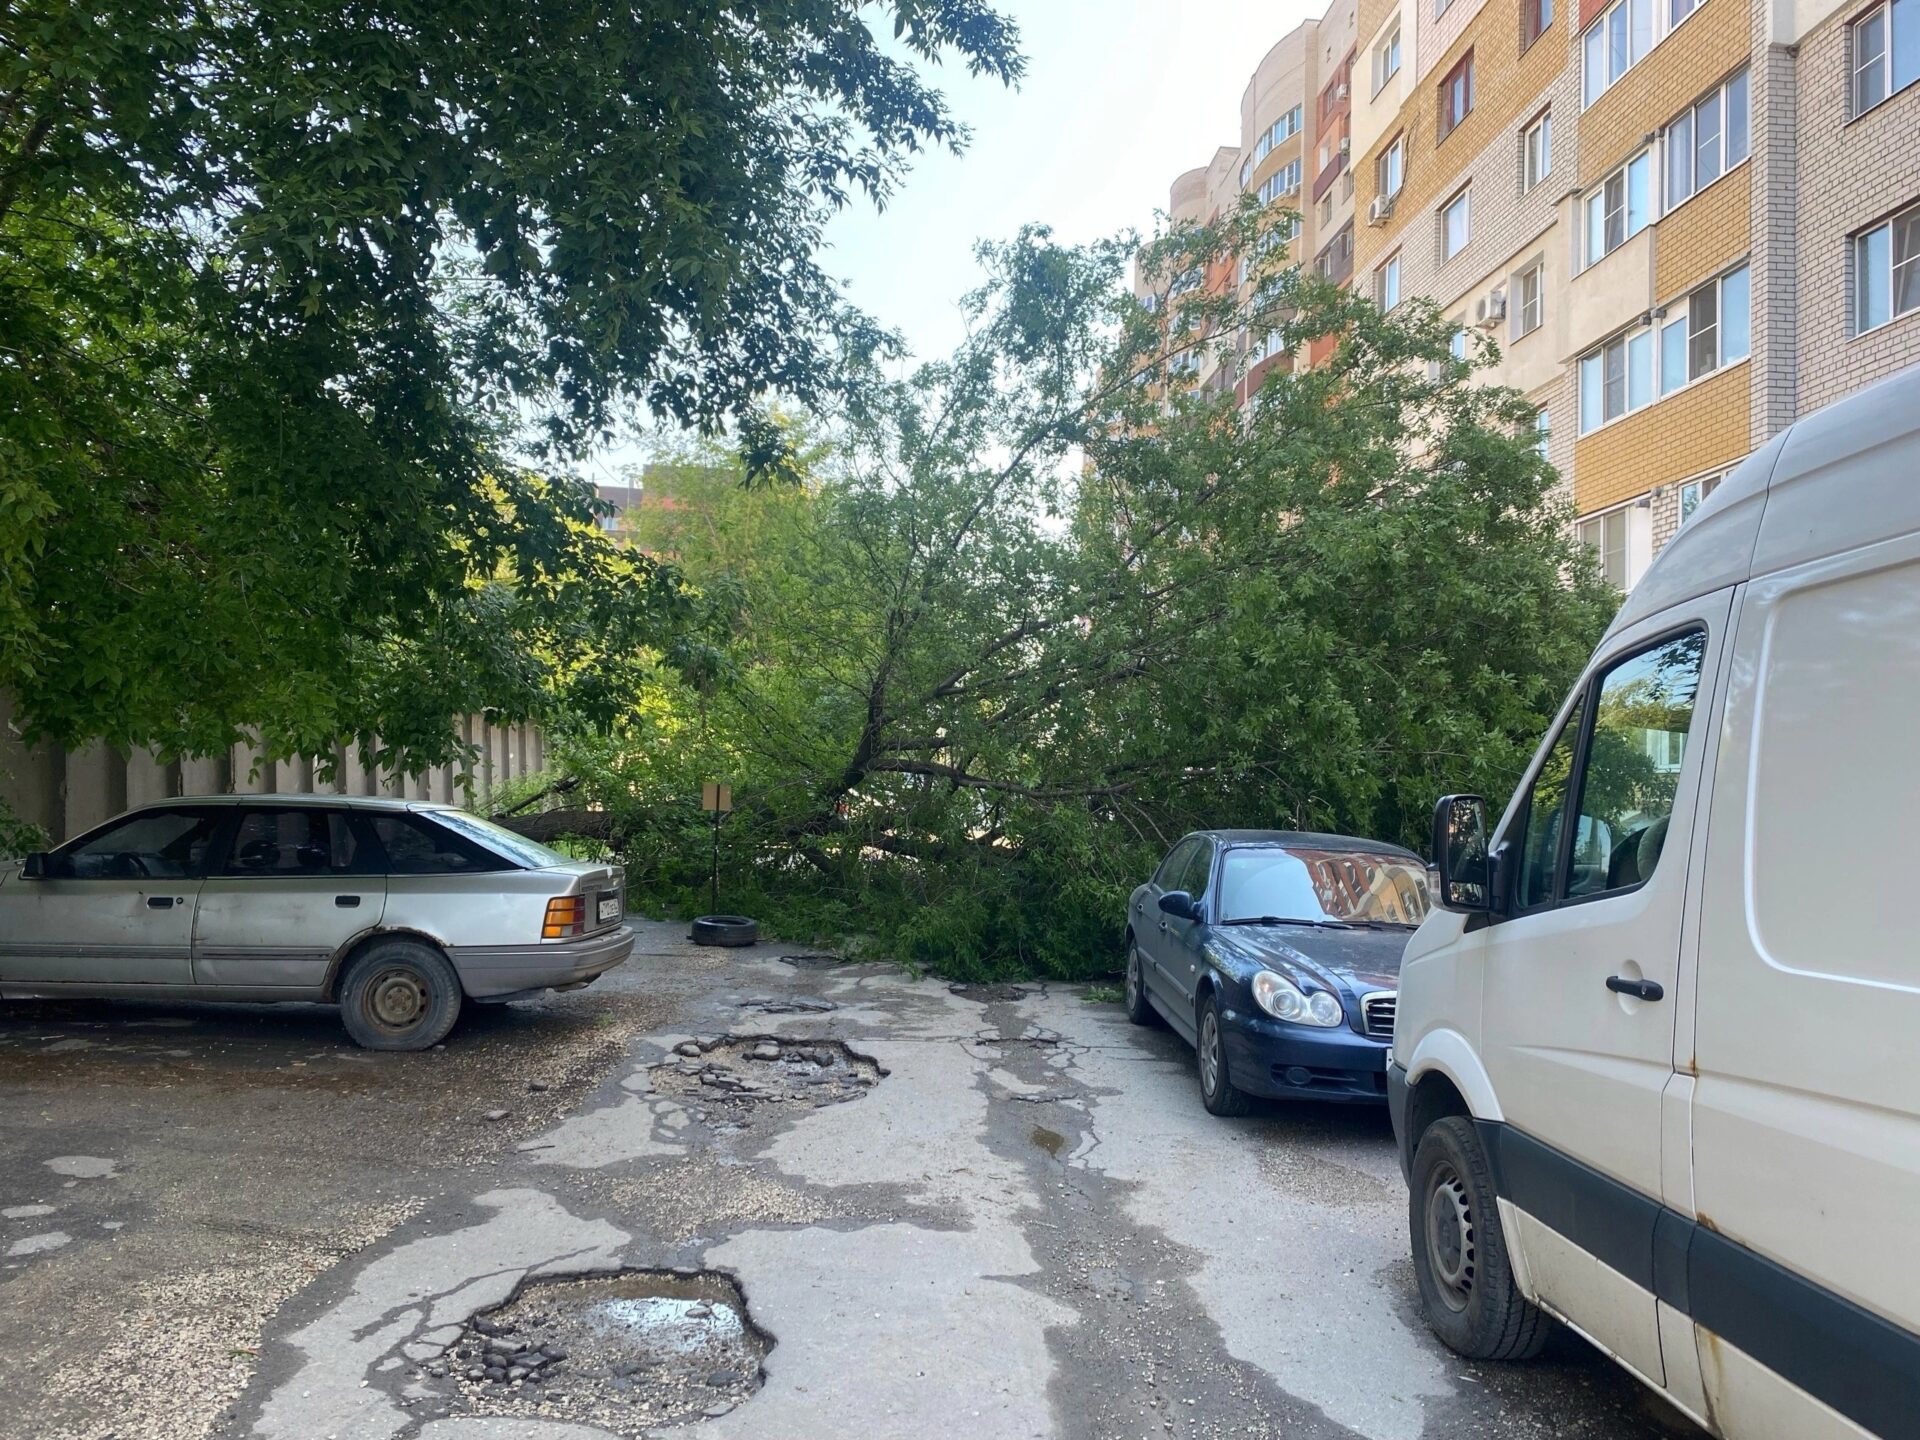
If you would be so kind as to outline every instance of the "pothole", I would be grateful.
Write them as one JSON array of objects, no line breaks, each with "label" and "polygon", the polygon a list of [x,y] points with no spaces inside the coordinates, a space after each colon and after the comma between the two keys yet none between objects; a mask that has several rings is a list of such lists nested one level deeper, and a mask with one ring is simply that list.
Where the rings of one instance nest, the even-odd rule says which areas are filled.
[{"label": "pothole", "polygon": [[799,953],[780,955],[779,962],[801,969],[824,969],[836,967],[848,963],[842,956],[829,953]]},{"label": "pothole", "polygon": [[743,1007],[757,1009],[766,1013],[783,1014],[823,1014],[839,1008],[836,1002],[810,996],[783,996],[779,997],[754,997],[742,1001]]},{"label": "pothole", "polygon": [[752,1322],[744,1295],[732,1278],[718,1272],[627,1271],[618,1275],[530,1283],[506,1307],[476,1316],[444,1365],[457,1387],[456,1406],[478,1415],[555,1418],[591,1423],[624,1435],[637,1435],[653,1427],[724,1415],[751,1396],[762,1383],[762,1364],[774,1341]]},{"label": "pothole", "polygon": [[955,983],[949,985],[949,992],[960,997],[982,1003],[1005,1003],[1019,1000],[1026,997],[1030,992],[1027,988],[1019,985],[1000,983]]},{"label": "pothole", "polygon": [[771,1035],[729,1036],[680,1042],[673,1058],[653,1068],[655,1089],[678,1097],[698,1119],[723,1134],[746,1127],[765,1106],[818,1108],[860,1098],[887,1073],[872,1059],[856,1054],[840,1041],[785,1039]]}]

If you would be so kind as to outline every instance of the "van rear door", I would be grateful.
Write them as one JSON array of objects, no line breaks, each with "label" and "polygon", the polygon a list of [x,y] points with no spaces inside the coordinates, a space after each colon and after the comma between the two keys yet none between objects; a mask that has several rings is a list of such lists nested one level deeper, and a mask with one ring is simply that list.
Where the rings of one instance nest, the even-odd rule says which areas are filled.
[{"label": "van rear door", "polygon": [[[1751,582],[1742,599],[1703,864],[1692,1139],[1697,1228],[1689,1238],[1684,1285],[1710,1405],[1727,1434],[1800,1440],[1860,1433],[1914,1435],[1920,1412],[1920,945],[1920,535],[1911,534],[1778,569]],[[1819,527],[1770,503],[1765,526],[1788,522],[1781,541],[1805,544]],[[1891,477],[1911,497],[1920,436],[1908,436],[1906,460]],[[1859,495],[1849,473],[1846,493],[1827,487],[1821,513],[1834,514]]]}]

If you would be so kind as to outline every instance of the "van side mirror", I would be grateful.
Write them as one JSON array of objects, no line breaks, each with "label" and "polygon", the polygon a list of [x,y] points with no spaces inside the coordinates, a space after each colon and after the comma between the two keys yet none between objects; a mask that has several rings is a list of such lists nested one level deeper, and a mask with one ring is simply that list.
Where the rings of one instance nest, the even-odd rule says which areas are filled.
[{"label": "van side mirror", "polygon": [[1174,917],[1187,920],[1196,920],[1200,918],[1200,907],[1189,893],[1183,890],[1176,890],[1163,895],[1158,902],[1162,912]]},{"label": "van side mirror", "polygon": [[1451,795],[1441,798],[1434,811],[1432,841],[1434,862],[1438,877],[1436,904],[1447,910],[1470,914],[1491,912],[1495,905],[1493,870],[1488,848],[1485,803],[1482,797],[1471,795]]},{"label": "van side mirror", "polygon": [[24,856],[22,864],[22,878],[38,880],[46,877],[48,857],[45,852],[31,852]]}]

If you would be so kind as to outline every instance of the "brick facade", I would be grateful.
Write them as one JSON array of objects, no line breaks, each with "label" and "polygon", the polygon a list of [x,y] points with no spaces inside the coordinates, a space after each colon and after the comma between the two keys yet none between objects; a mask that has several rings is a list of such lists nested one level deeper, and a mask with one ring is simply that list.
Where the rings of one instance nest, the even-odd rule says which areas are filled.
[{"label": "brick facade", "polygon": [[[1920,83],[1857,116],[1849,114],[1850,23],[1869,6],[1832,0],[1703,0],[1588,106],[1583,106],[1582,29],[1605,20],[1606,0],[1557,0],[1552,25],[1529,45],[1518,0],[1338,0],[1323,21],[1309,21],[1268,52],[1243,103],[1243,148],[1288,104],[1303,103],[1307,121],[1296,147],[1266,159],[1250,184],[1300,153],[1308,188],[1319,160],[1314,125],[1323,116],[1353,137],[1346,168],[1324,167],[1322,194],[1331,200],[1350,178],[1352,199],[1323,217],[1312,202],[1300,205],[1308,229],[1294,256],[1309,260],[1352,218],[1352,283],[1371,294],[1380,265],[1397,253],[1402,297],[1424,296],[1498,343],[1489,380],[1517,388],[1549,416],[1547,452],[1578,515],[1627,504],[1649,513],[1655,550],[1678,529],[1681,485],[1734,464],[1798,417],[1920,359],[1920,309],[1856,336],[1853,237],[1920,200]],[[1579,437],[1578,358],[1623,331],[1657,326],[1697,287],[1746,263],[1749,288],[1748,355]],[[1748,76],[1748,156],[1664,214],[1665,128],[1744,67]],[[1583,255],[1584,198],[1641,149],[1652,151],[1647,227],[1594,264]],[[1470,50],[1474,61],[1473,111],[1441,136],[1439,84]],[[1541,184],[1524,186],[1522,132],[1542,112],[1551,117],[1552,167]],[[1385,221],[1370,223],[1382,154],[1398,139],[1404,146],[1403,184]],[[1440,208],[1465,187],[1470,196],[1471,238],[1457,254],[1442,258]],[[1519,332],[1519,277],[1537,264],[1544,285],[1540,326]],[[1375,90],[1375,48],[1396,23],[1401,33],[1401,70]],[[1318,104],[1341,64],[1350,66],[1351,100]]]}]

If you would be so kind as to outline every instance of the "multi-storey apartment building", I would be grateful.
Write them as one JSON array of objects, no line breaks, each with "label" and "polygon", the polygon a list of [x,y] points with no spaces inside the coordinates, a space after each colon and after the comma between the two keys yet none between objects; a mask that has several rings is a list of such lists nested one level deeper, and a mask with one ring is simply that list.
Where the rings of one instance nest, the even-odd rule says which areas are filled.
[{"label": "multi-storey apartment building", "polygon": [[[1626,589],[1726,470],[1797,417],[1920,356],[1920,0],[1337,0],[1326,17],[1305,24],[1269,51],[1247,92],[1240,152],[1221,152],[1207,175],[1240,167],[1243,190],[1273,173],[1266,128],[1293,103],[1303,107],[1303,152],[1317,159],[1295,256],[1391,305],[1427,296],[1458,321],[1461,345],[1498,351],[1490,376],[1534,399],[1544,445],[1609,576]],[[1212,184],[1188,189],[1191,215],[1232,202]],[[1256,365],[1240,383],[1249,394],[1264,374]]]}]

